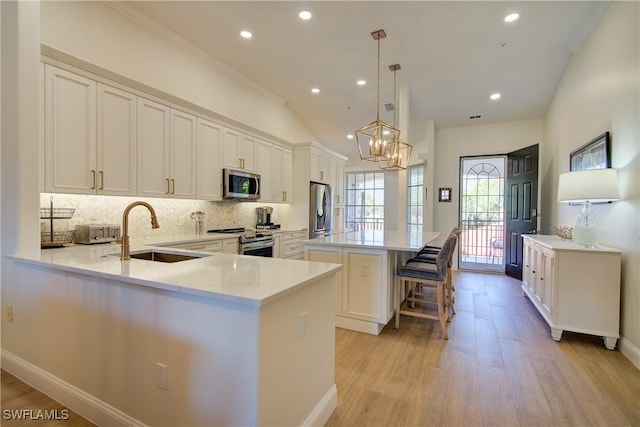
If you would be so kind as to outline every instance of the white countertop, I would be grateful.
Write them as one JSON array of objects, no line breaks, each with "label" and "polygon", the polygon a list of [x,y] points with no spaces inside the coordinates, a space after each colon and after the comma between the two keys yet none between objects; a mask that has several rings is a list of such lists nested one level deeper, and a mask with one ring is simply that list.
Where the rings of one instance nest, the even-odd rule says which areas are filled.
[{"label": "white countertop", "polygon": [[417,251],[427,243],[431,242],[439,236],[439,232],[411,233],[404,231],[376,230],[364,230],[360,231],[351,231],[313,239],[302,242],[307,246],[325,245],[330,246],[353,247],[390,250],[403,251]]},{"label": "white countertop", "polygon": [[618,249],[597,244],[595,248],[588,248],[577,245],[573,240],[562,240],[559,236],[553,235],[536,235],[522,234],[523,238],[533,241],[551,249],[557,250],[572,251],[602,252],[609,253],[621,253],[622,251]]},{"label": "white countertop", "polygon": [[[221,300],[255,306],[260,306],[293,292],[297,289],[341,269],[341,265],[335,264],[219,253],[208,253],[210,256],[174,263],[166,263],[133,259],[124,262],[119,259],[120,245],[109,243],[98,245],[73,245],[61,248],[41,250],[39,256],[24,256],[16,255],[11,258],[24,262],[87,275]],[[162,238],[162,243],[181,243],[192,241],[231,237],[232,235],[206,234],[202,236],[175,236]],[[132,244],[131,251],[149,250],[152,246],[140,244]],[[170,252],[195,253],[200,252],[172,248]],[[146,241],[158,245],[160,238],[153,238]],[[169,251],[165,248],[157,248],[161,251]]]}]

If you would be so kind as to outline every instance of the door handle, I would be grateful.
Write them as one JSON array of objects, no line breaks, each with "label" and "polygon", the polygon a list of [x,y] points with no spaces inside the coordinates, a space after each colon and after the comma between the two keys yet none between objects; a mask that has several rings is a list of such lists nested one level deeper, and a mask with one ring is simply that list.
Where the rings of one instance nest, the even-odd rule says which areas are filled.
[{"label": "door handle", "polygon": [[532,229],[532,230],[522,233],[523,234],[537,234],[537,230],[536,229]]}]

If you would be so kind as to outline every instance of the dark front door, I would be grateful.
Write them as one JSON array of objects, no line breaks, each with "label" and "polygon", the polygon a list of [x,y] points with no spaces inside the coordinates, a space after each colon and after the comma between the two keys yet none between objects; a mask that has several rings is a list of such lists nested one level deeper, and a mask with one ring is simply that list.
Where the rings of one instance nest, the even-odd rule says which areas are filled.
[{"label": "dark front door", "polygon": [[522,267],[523,251],[521,234],[536,234],[538,210],[537,206],[538,192],[538,151],[539,147],[537,144],[508,154],[506,190],[506,225],[505,258],[505,269],[506,275],[522,280]]}]

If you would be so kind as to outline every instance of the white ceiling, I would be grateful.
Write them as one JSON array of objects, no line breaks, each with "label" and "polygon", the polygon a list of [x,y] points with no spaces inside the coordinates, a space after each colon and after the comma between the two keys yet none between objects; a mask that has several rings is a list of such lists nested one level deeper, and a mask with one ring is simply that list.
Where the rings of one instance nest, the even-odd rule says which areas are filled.
[{"label": "white ceiling", "polygon": [[[117,6],[144,16],[282,100],[293,110],[323,144],[348,156],[355,155],[355,143],[346,139],[347,134],[376,119],[377,42],[371,36],[372,31],[384,29],[387,35],[381,42],[381,119],[393,124],[393,115],[385,111],[384,104],[393,102],[393,74],[387,66],[398,62],[402,68],[397,74],[398,85],[407,87],[409,95],[409,134],[419,132],[420,123],[432,119],[438,128],[542,117],[572,52],[578,48],[605,8],[607,2],[566,1],[495,2],[467,1],[438,2],[424,1],[127,1]],[[296,16],[303,8],[314,13],[311,21],[302,21]],[[518,12],[521,19],[509,25],[502,20],[510,12]],[[240,29],[248,29],[255,35],[250,41],[239,37]],[[490,101],[489,95],[495,92],[503,94],[499,101]],[[359,79],[367,79],[367,85],[359,88],[355,83]],[[309,92],[314,85],[322,91],[316,95]],[[469,120],[471,115],[481,115],[481,119]]]}]

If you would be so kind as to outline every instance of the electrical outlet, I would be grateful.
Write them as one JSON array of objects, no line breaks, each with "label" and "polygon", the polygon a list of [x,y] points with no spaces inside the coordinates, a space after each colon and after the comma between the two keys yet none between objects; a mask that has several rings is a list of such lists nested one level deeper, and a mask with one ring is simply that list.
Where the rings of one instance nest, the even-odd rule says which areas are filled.
[{"label": "electrical outlet", "polygon": [[7,309],[7,321],[9,322],[13,322],[13,310],[12,306],[9,306]]},{"label": "electrical outlet", "polygon": [[304,312],[299,315],[298,329],[298,333],[299,337],[302,337],[306,335],[307,331],[307,318],[308,312]]},{"label": "electrical outlet", "polygon": [[360,264],[360,277],[368,277],[369,275],[369,264]]},{"label": "electrical outlet", "polygon": [[168,377],[167,379],[168,374],[167,370],[168,370],[167,366],[157,361],[156,366],[156,385],[160,388],[164,390],[167,390],[168,382]]}]

